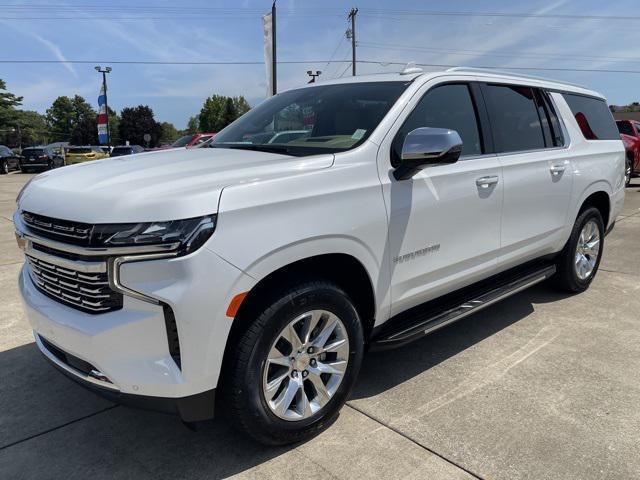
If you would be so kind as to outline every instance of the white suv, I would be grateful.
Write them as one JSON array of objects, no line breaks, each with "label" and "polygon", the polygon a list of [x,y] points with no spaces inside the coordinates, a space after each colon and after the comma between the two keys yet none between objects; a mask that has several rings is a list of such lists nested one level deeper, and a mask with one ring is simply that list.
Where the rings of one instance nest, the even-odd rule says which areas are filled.
[{"label": "white suv", "polygon": [[[582,87],[503,73],[458,69],[427,74],[408,69],[402,73],[352,77],[284,92],[258,105],[201,148],[171,150],[92,162],[45,173],[34,178],[19,195],[14,219],[17,236],[27,258],[18,283],[39,350],[58,368],[82,384],[119,401],[176,412],[188,423],[213,417],[215,398],[222,399],[235,424],[263,443],[278,444],[297,441],[321,431],[336,418],[355,381],[366,349],[402,345],[552,276],[559,287],[577,293],[587,288],[597,272],[606,231],[611,228],[624,200],[624,148],[603,96]],[[293,135],[271,142],[280,133],[306,131],[306,135]]]}]

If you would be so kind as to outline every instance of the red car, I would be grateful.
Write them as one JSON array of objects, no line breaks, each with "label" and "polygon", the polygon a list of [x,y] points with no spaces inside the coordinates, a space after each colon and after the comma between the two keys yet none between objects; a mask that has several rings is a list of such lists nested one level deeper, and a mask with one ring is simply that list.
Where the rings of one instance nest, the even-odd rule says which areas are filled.
[{"label": "red car", "polygon": [[617,120],[616,123],[626,150],[627,160],[625,174],[625,180],[627,187],[630,183],[630,179],[640,173],[640,122],[632,120]]},{"label": "red car", "polygon": [[215,136],[215,133],[196,133],[191,135],[186,135],[180,138],[173,143],[170,148],[189,147],[197,145]]}]

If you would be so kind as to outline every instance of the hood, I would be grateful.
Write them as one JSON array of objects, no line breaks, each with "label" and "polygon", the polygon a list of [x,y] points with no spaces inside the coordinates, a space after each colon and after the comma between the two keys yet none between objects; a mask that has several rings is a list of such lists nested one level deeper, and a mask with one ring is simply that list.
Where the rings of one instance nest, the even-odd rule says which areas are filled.
[{"label": "hood", "polygon": [[119,223],[174,220],[216,213],[222,188],[244,182],[258,182],[265,179],[298,174],[310,170],[330,167],[333,162],[333,154],[305,157],[296,157],[278,154],[235,149],[207,148],[186,149],[182,148],[113,158],[68,166],[37,175],[25,189],[20,199],[19,209],[46,216],[88,223]]}]

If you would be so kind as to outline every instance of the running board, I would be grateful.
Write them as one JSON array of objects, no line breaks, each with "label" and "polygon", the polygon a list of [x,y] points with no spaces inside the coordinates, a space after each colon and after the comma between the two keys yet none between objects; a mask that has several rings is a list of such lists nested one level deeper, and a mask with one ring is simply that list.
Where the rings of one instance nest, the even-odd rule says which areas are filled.
[{"label": "running board", "polygon": [[517,278],[505,279],[496,287],[496,283],[480,291],[477,290],[466,299],[452,308],[426,312],[413,315],[409,326],[405,320],[397,331],[388,331],[373,339],[371,346],[371,350],[382,350],[400,346],[429,334],[443,327],[479,311],[510,296],[522,291],[551,277],[556,271],[555,265],[550,265],[543,267],[538,267],[535,271],[529,270]]}]

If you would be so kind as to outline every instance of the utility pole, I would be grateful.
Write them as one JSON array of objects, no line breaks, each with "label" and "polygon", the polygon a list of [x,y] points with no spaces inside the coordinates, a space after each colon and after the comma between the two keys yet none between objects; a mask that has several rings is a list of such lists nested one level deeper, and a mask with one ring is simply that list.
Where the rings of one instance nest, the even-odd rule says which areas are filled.
[{"label": "utility pole", "polygon": [[111,148],[111,140],[109,120],[109,112],[107,94],[107,89],[106,74],[111,72],[112,68],[108,67],[103,68],[100,66],[96,66],[95,70],[102,74],[103,78],[103,86],[105,101],[106,124],[107,126],[107,144],[110,150]]},{"label": "utility pole", "polygon": [[276,48],[276,0],[274,0],[272,4],[271,20],[272,22],[272,95],[277,95],[277,71]]},{"label": "utility pole", "polygon": [[348,17],[351,21],[351,28],[347,32],[347,38],[351,38],[352,48],[352,75],[355,76],[356,74],[356,37],[355,22],[356,16],[358,12],[358,8],[352,8],[349,13]]}]

